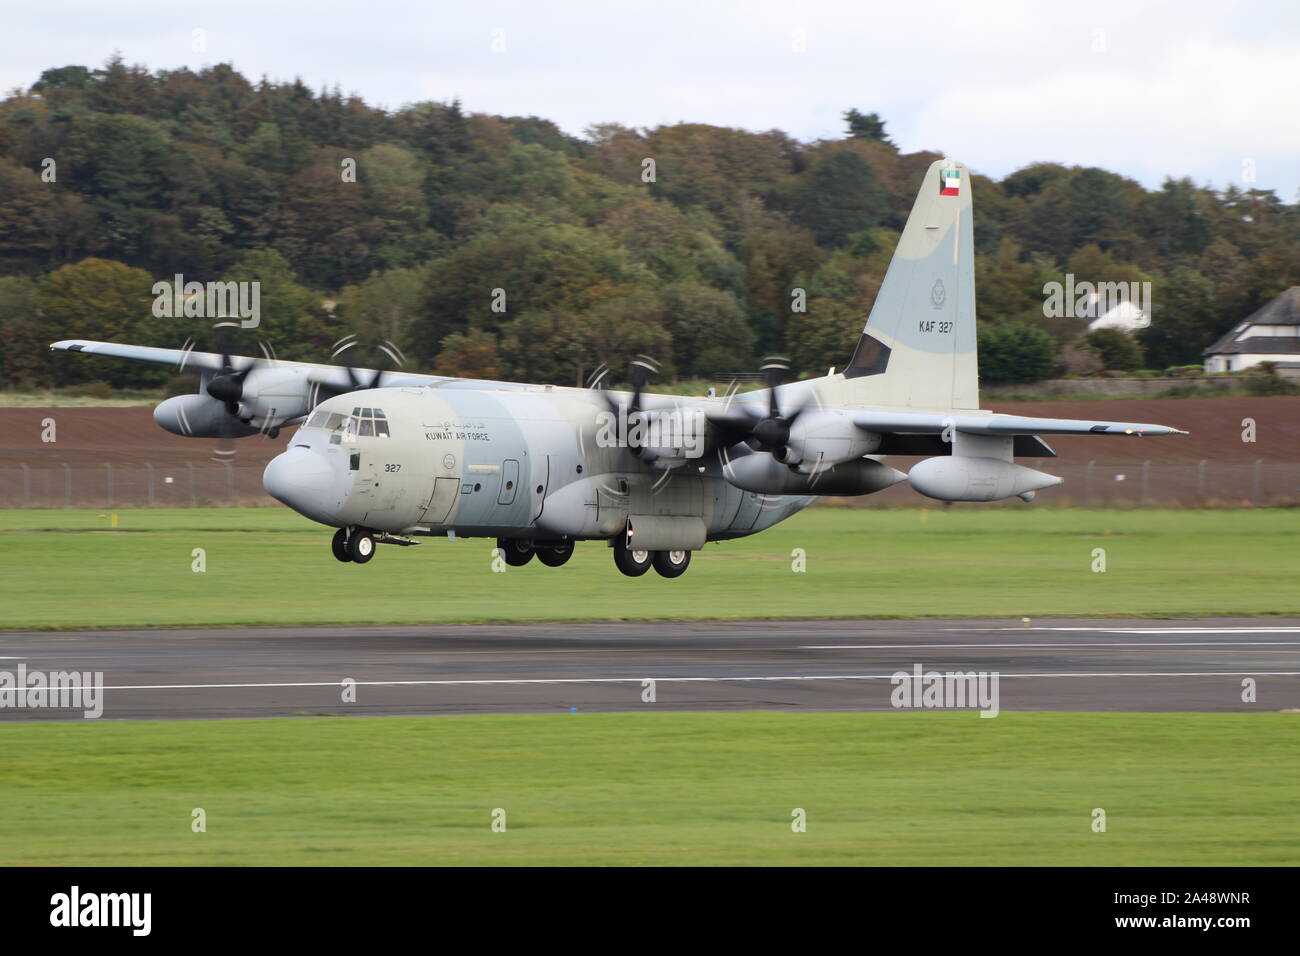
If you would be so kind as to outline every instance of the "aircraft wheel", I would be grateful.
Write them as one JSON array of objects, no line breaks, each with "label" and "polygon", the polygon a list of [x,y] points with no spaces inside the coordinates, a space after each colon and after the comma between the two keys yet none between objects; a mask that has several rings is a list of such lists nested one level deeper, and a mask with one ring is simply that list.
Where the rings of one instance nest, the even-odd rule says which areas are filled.
[{"label": "aircraft wheel", "polygon": [[539,562],[549,567],[559,567],[565,564],[573,554],[574,546],[572,540],[555,545],[545,544],[535,548]]},{"label": "aircraft wheel", "polygon": [[531,560],[535,552],[531,542],[523,540],[498,538],[497,544],[507,565],[517,567],[525,565]]},{"label": "aircraft wheel", "polygon": [[653,563],[656,571],[665,578],[674,578],[683,574],[688,568],[691,557],[691,552],[687,550],[670,550],[653,552]]},{"label": "aircraft wheel", "polygon": [[648,571],[653,561],[652,552],[647,550],[629,549],[624,538],[620,536],[615,542],[613,550],[615,563],[618,569],[625,575],[632,577],[639,577]]},{"label": "aircraft wheel", "polygon": [[373,536],[365,531],[358,529],[353,532],[348,541],[348,552],[352,561],[360,564],[368,562],[374,555],[376,545]]},{"label": "aircraft wheel", "polygon": [[335,558],[341,562],[349,562],[353,560],[348,549],[348,537],[346,529],[340,528],[334,533],[331,544],[332,552]]}]

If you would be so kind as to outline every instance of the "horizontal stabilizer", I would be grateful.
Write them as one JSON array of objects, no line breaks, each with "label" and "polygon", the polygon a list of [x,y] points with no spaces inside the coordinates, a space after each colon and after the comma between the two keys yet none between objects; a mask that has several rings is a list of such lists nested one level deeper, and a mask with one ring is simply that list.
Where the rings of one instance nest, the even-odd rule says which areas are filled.
[{"label": "horizontal stabilizer", "polygon": [[1041,418],[999,414],[982,415],[966,413],[951,414],[868,411],[855,413],[853,419],[857,426],[872,432],[912,434],[940,433],[951,427],[955,431],[976,435],[1010,436],[1021,435],[1057,435],[1094,434],[1152,436],[1189,433],[1172,427],[1156,424]]}]

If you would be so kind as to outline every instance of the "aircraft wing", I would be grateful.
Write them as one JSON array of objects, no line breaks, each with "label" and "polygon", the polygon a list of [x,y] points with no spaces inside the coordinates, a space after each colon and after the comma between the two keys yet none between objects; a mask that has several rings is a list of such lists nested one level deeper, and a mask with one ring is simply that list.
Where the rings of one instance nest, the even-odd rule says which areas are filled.
[{"label": "aircraft wing", "polygon": [[1155,424],[1043,418],[998,414],[927,413],[868,411],[853,415],[854,424],[865,430],[879,433],[916,434],[940,433],[949,427],[967,434],[990,435],[1054,435],[1095,434],[1153,436],[1189,433],[1172,427]]},{"label": "aircraft wing", "polygon": [[[169,349],[84,340],[63,340],[51,344],[51,350],[68,351],[170,365],[189,370],[202,370],[221,371],[223,358],[218,354],[180,349]],[[240,368],[239,357],[234,356],[235,368]],[[251,362],[251,358],[244,361]]]},{"label": "aircraft wing", "polygon": [[[239,372],[251,366],[272,364],[279,369],[294,370],[306,375],[307,384],[322,387],[327,393],[349,391],[358,387],[358,380],[379,382],[385,387],[420,386],[430,385],[475,389],[524,389],[529,387],[521,384],[384,370],[381,378],[375,378],[377,369],[349,368],[345,366],[291,361],[279,359],[270,364],[263,358],[238,355],[230,355],[229,359],[232,370]],[[140,346],[87,340],[63,340],[51,344],[50,349],[177,366],[178,370],[222,372],[223,356],[217,353]]]}]

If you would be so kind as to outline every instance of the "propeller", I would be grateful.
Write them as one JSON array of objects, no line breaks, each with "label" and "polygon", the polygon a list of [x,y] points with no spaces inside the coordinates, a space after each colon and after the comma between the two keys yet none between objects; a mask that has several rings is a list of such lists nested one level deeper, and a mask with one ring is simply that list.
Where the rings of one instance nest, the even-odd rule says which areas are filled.
[{"label": "propeller", "polygon": [[[602,384],[609,373],[609,367],[603,363],[588,377],[587,384],[589,388],[599,391],[611,412],[625,416],[629,431],[642,412],[642,401],[646,385],[659,370],[659,363],[649,355],[638,354],[629,365],[628,379],[633,389],[630,403],[626,404],[620,397],[606,390]],[[639,445],[634,445],[629,442],[629,451],[640,458],[645,450]]]},{"label": "propeller", "polygon": [[[237,322],[219,321],[213,324],[216,340],[214,344],[221,357],[220,370],[203,372],[200,390],[221,403],[227,414],[246,424],[247,419],[238,419],[245,382],[250,372],[263,363],[275,364],[274,349],[265,341],[258,342],[262,355],[261,359],[253,358],[244,369],[236,369],[233,359],[232,339],[233,331],[241,327]],[[213,459],[220,462],[233,462],[236,451],[232,435],[218,437]],[[184,372],[196,343],[194,337],[188,337],[177,366]],[[279,429],[272,429],[268,433],[274,438]]]},{"label": "propeller", "polygon": [[[349,383],[345,388],[320,382],[313,382],[313,388],[317,391],[316,399],[322,391],[333,397],[353,391],[383,387],[385,376],[393,373],[393,369],[361,369],[352,360],[353,350],[359,343],[358,337],[353,333],[334,343],[330,361],[338,361],[343,367]],[[387,339],[375,346],[375,351],[386,357],[396,369],[405,366],[406,358],[397,345]],[[363,376],[362,371],[371,373]],[[318,403],[314,398],[313,405]]]},{"label": "propeller", "polygon": [[273,349],[264,340],[258,343],[263,355],[262,359],[255,358],[241,370],[235,370],[230,345],[230,329],[238,327],[238,323],[228,322],[220,322],[213,325],[218,331],[219,346],[222,358],[221,370],[206,383],[205,390],[208,395],[224,404],[227,412],[234,417],[238,417],[245,382],[250,372],[263,362],[274,364],[275,358]]},{"label": "propeller", "polygon": [[768,451],[780,461],[784,461],[787,456],[791,427],[805,411],[807,406],[796,407],[787,413],[780,408],[778,398],[778,387],[790,378],[791,367],[789,360],[783,357],[772,357],[765,359],[760,369],[766,382],[768,391],[767,416],[761,417],[750,407],[743,405],[736,406],[748,420],[748,444],[757,451]]}]

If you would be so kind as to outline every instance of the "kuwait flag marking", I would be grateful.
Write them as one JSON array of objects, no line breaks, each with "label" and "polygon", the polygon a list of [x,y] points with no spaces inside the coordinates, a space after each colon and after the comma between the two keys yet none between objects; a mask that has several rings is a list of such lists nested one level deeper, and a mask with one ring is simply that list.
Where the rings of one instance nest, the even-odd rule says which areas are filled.
[{"label": "kuwait flag marking", "polygon": [[944,168],[940,170],[940,183],[941,187],[940,194],[944,196],[958,196],[960,187],[960,170],[956,168]]}]

